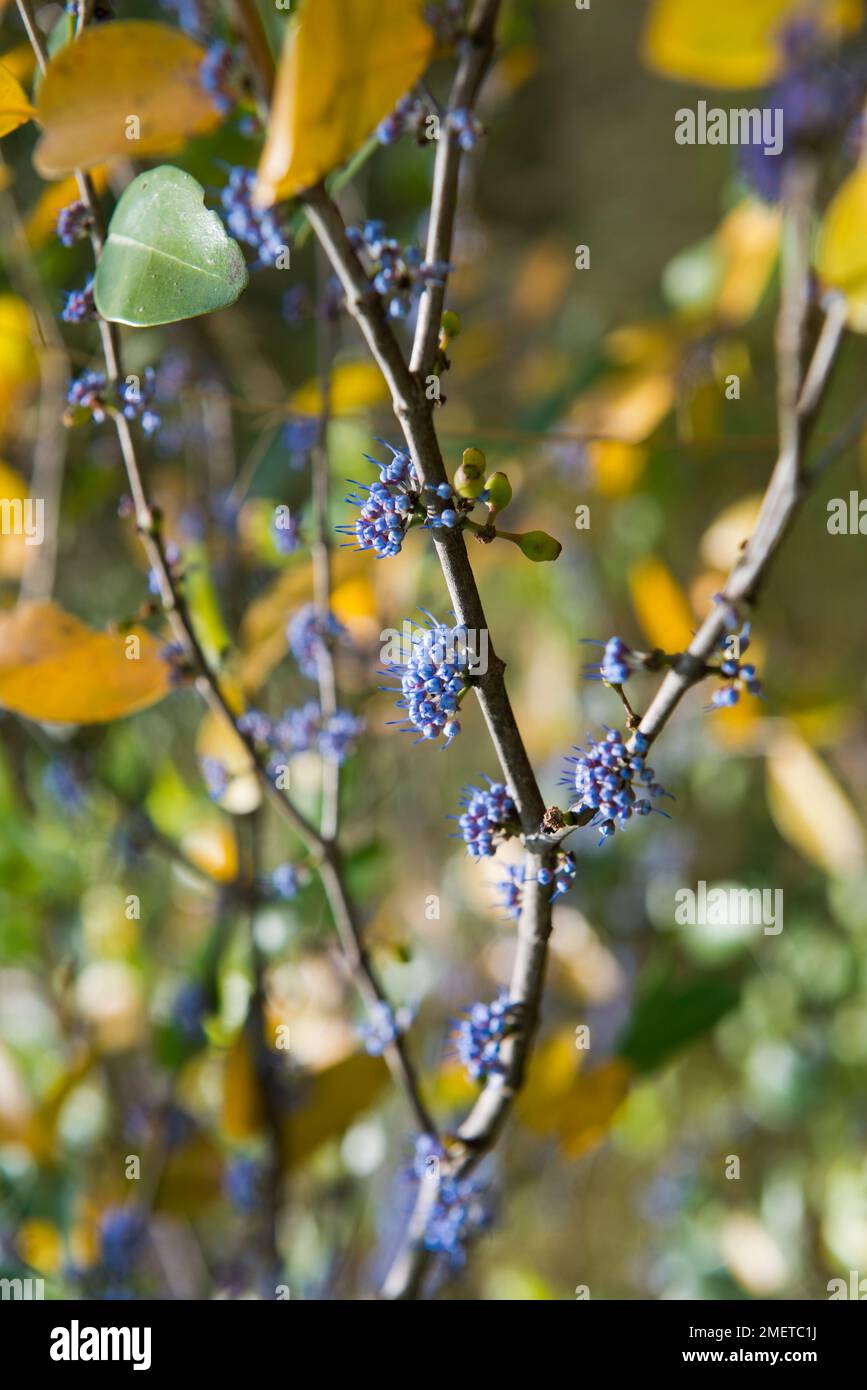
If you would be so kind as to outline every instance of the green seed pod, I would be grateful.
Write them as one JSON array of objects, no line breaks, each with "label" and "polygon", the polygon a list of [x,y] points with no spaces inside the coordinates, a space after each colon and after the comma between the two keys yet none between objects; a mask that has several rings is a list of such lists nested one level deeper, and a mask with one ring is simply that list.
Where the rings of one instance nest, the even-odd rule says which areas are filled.
[{"label": "green seed pod", "polygon": [[486,458],[483,452],[475,448],[468,448],[463,451],[462,458],[462,466],[469,478],[483,478],[486,467]]},{"label": "green seed pod", "polygon": [[511,485],[506,475],[498,471],[491,475],[484,484],[488,495],[486,500],[492,511],[499,512],[506,508],[512,500],[513,493]]},{"label": "green seed pod", "polygon": [[474,475],[461,465],[455,473],[453,485],[456,491],[461,497],[472,500],[476,499],[484,489],[483,470]]},{"label": "green seed pod", "polygon": [[561,543],[543,531],[532,531],[521,536],[518,543],[523,554],[529,559],[535,562],[555,561],[560,554],[562,549]]},{"label": "green seed pod", "polygon": [[454,311],[446,311],[442,314],[441,323],[441,328],[446,337],[452,339],[460,335],[461,326],[459,317]]}]

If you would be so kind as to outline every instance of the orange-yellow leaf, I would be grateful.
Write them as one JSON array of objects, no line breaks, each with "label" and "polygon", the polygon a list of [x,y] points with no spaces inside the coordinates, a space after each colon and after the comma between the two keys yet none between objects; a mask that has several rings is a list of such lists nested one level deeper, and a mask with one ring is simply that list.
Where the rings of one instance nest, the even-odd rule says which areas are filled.
[{"label": "orange-yellow leaf", "polygon": [[[21,579],[28,553],[27,538],[22,530],[11,528],[7,532],[5,526],[0,537],[0,578],[11,580]],[[0,515],[13,515],[13,509],[4,507],[4,503],[23,504],[28,495],[28,489],[22,477],[6,463],[0,460]]]},{"label": "orange-yellow leaf", "polygon": [[674,399],[674,388],[671,376],[665,372],[641,369],[619,373],[591,387],[576,400],[568,417],[570,424],[589,436],[618,439],[631,443],[641,443],[655,430],[671,409]]},{"label": "orange-yellow leaf", "polygon": [[574,1033],[566,1030],[548,1041],[537,1053],[531,1065],[528,1081],[519,1098],[518,1113],[522,1122],[536,1133],[556,1136],[566,1157],[575,1158],[605,1139],[618,1109],[627,1095],[632,1075],[631,1065],[621,1057],[610,1058],[591,1070],[585,1070],[583,1064],[587,1053],[576,1048]]},{"label": "orange-yellow leaf", "polygon": [[356,1117],[372,1104],[388,1079],[387,1066],[382,1058],[358,1052],[308,1078],[310,1090],[307,1102],[289,1113],[284,1123],[282,1139],[284,1165],[289,1169],[302,1162],[324,1142],[342,1136]]},{"label": "orange-yellow leaf", "polygon": [[694,626],[689,604],[682,590],[666,566],[658,559],[648,558],[633,565],[629,572],[629,586],[633,607],[640,625],[651,644],[668,652],[682,651],[690,642]]},{"label": "orange-yellow leaf", "polygon": [[[389,394],[381,372],[375,363],[361,361],[345,363],[336,367],[332,375],[330,394],[330,414],[336,417],[353,414],[388,399]],[[322,397],[318,381],[314,378],[303,384],[290,398],[289,409],[294,413],[317,417],[322,407]]]},{"label": "orange-yellow leaf", "polygon": [[848,303],[850,328],[860,333],[867,332],[867,209],[867,166],[861,165],[844,181],[827,210],[820,232],[817,250],[817,271],[824,285],[843,292]]},{"label": "orange-yellow leaf", "polygon": [[286,32],[262,157],[258,171],[257,198],[264,206],[298,194],[346,161],[419,78],[428,63],[433,45],[433,30],[422,20],[419,0],[303,0],[296,21]]},{"label": "orange-yellow leaf", "polygon": [[602,496],[619,496],[627,494],[632,490],[644,470],[647,460],[647,450],[644,446],[616,440],[596,440],[588,445],[587,452],[595,488]]},{"label": "orange-yellow leaf", "polygon": [[779,31],[800,7],[833,35],[858,27],[862,12],[861,0],[830,0],[820,5],[796,6],[789,0],[682,0],[655,0],[643,38],[643,57],[648,66],[665,76],[689,82],[728,88],[762,86],[772,79],[780,68]]},{"label": "orange-yellow leaf", "polygon": [[13,131],[33,117],[35,112],[18,80],[4,65],[0,63],[0,137]]},{"label": "orange-yellow leaf", "polygon": [[0,706],[40,722],[99,723],[115,720],[152,705],[170,692],[169,667],[160,655],[160,644],[147,632],[134,628],[124,635],[93,630],[52,602],[27,603],[0,617]]},{"label": "orange-yellow leaf", "polygon": [[763,296],[776,263],[779,247],[781,220],[779,209],[769,207],[757,199],[749,198],[737,204],[720,223],[714,238],[724,268],[715,295],[715,309],[719,318],[727,325],[736,325],[748,321],[756,310]]},{"label": "orange-yellow leaf", "polygon": [[848,798],[824,763],[794,731],[784,731],[775,736],[768,750],[767,767],[767,788],[769,808],[779,831],[806,859],[831,874],[844,874],[862,869],[867,858],[864,828]]},{"label": "orange-yellow leaf", "polygon": [[206,51],[182,32],[159,23],[135,20],[95,26],[86,30],[78,40],[63,47],[50,62],[38,93],[37,113],[44,130],[33,159],[39,173],[48,178],[69,174],[77,167],[90,168],[113,157],[138,159],[145,155],[174,152],[191,136],[204,134],[218,125],[222,117],[200,81],[200,66]]}]

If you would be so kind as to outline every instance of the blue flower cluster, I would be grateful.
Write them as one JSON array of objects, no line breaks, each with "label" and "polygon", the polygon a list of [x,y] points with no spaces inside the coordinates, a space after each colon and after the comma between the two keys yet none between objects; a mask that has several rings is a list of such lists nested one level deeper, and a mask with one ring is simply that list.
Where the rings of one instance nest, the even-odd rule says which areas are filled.
[{"label": "blue flower cluster", "polygon": [[333,613],[329,613],[327,620],[322,623],[313,604],[307,604],[294,614],[287,627],[286,634],[288,644],[301,672],[312,679],[317,679],[319,656],[323,646],[323,639],[344,640],[348,638],[348,631]]},{"label": "blue flower cluster", "polygon": [[507,991],[501,990],[496,999],[490,1004],[479,1002],[472,1005],[466,1017],[460,1021],[455,1036],[457,1054],[472,1080],[483,1080],[491,1074],[501,1073],[503,1069],[500,1053],[501,1044],[517,1027],[518,1005],[511,1001]]},{"label": "blue flower cluster", "polygon": [[[601,830],[600,845],[619,828],[624,829],[633,815],[644,816],[655,810],[660,814],[667,815],[652,805],[649,797],[670,796],[655,779],[654,769],[645,765],[645,757],[649,744],[642,734],[636,733],[632,737],[633,749],[629,750],[618,731],[606,727],[606,737],[598,742],[589,736],[586,749],[575,748],[577,755],[566,760],[574,767],[562,777],[563,784],[575,788],[577,799],[568,808],[575,812],[595,812],[588,824]],[[646,795],[636,796],[635,782]]]},{"label": "blue flower cluster", "polygon": [[224,217],[228,230],[236,239],[253,248],[257,253],[257,266],[275,265],[278,257],[285,248],[284,238],[277,218],[272,210],[258,208],[251,202],[256,179],[256,171],[242,166],[230,167],[228,182],[220,194]]},{"label": "blue flower cluster", "polygon": [[[445,1255],[453,1268],[459,1268],[466,1262],[466,1244],[490,1225],[491,1215],[489,1204],[484,1200],[482,1185],[474,1179],[457,1179],[446,1173],[439,1180],[437,1199],[429,1216],[424,1237],[425,1247],[432,1253]],[[428,1135],[420,1135],[417,1140],[413,1167],[415,1175],[420,1180],[431,1179],[447,1156],[437,1140]],[[430,1161],[436,1159],[436,1168]]]},{"label": "blue flower cluster", "polygon": [[464,151],[469,151],[476,147],[479,138],[484,132],[484,127],[467,108],[459,108],[449,113],[449,123],[452,129],[457,132],[459,144]]},{"label": "blue flower cluster", "polygon": [[[360,515],[354,523],[338,526],[337,531],[354,539],[359,550],[373,550],[378,558],[388,558],[399,553],[409,526],[415,521],[430,529],[455,529],[461,518],[454,505],[449,505],[438,510],[435,501],[453,503],[455,499],[451,484],[443,483],[432,489],[422,489],[411,458],[407,452],[380,441],[391,451],[392,459],[384,463],[369,455],[363,456],[380,471],[380,480],[370,485],[354,482],[362,493],[347,495],[346,502],[360,508]],[[425,493],[431,498],[429,506],[422,500]]]},{"label": "blue flower cluster", "polygon": [[396,707],[407,710],[408,722],[401,725],[403,731],[417,730],[423,739],[436,740],[442,733],[446,747],[461,730],[457,715],[461,698],[468,687],[466,673],[470,664],[470,656],[467,646],[467,629],[462,626],[450,627],[430,617],[430,624],[414,633],[411,640],[412,652],[405,663],[390,663],[383,673],[397,680],[401,696]]},{"label": "blue flower cluster", "polygon": [[407,132],[412,132],[422,144],[425,140],[421,129],[430,113],[425,104],[409,92],[400,99],[393,111],[381,121],[376,130],[376,137],[380,144],[387,145],[394,143]]},{"label": "blue flower cluster", "polygon": [[552,871],[543,867],[538,872],[537,881],[545,887],[552,883],[554,890],[551,895],[552,902],[569,891],[575,880],[577,873],[577,866],[572,855],[562,851],[558,856],[555,867]]},{"label": "blue flower cluster", "polygon": [[94,370],[87,370],[70,383],[67,397],[69,408],[66,418],[75,422],[75,416],[80,412],[88,412],[96,423],[102,423],[106,417],[106,379],[104,373]]},{"label": "blue flower cluster", "polygon": [[94,301],[93,288],[93,278],[92,276],[82,288],[65,292],[66,300],[60,316],[66,323],[77,324],[94,319],[97,315]]},{"label": "blue flower cluster", "polygon": [[603,646],[603,655],[601,661],[588,664],[585,668],[585,676],[589,679],[601,680],[611,686],[621,686],[641,663],[639,658],[619,636],[612,636],[604,643],[587,638],[588,645]]},{"label": "blue flower cluster", "polygon": [[200,65],[199,73],[202,87],[211,97],[218,111],[223,115],[228,115],[237,103],[237,93],[234,86],[235,60],[232,49],[224,41],[215,41],[210,46]]},{"label": "blue flower cluster", "polygon": [[89,213],[84,203],[80,201],[75,201],[62,209],[57,217],[56,232],[61,244],[67,247],[71,247],[78,241],[87,236],[91,221]]},{"label": "blue flower cluster", "polygon": [[[720,637],[718,644],[723,653],[723,659],[715,670],[726,682],[712,694],[707,710],[731,707],[737,704],[743,691],[756,695],[761,694],[762,686],[754,665],[739,660],[750,644],[751,624],[747,621],[738,628],[739,620],[731,607],[726,614],[727,633]],[[737,652],[737,656],[728,654],[732,650]]]},{"label": "blue flower cluster", "polygon": [[520,918],[523,906],[523,889],[525,881],[525,868],[521,865],[511,865],[506,868],[506,877],[499,882],[496,886],[498,892],[501,896],[500,905],[511,919],[516,921]]},{"label": "blue flower cluster", "polygon": [[482,789],[471,786],[467,787],[460,803],[467,809],[458,817],[461,833],[471,855],[479,858],[494,855],[496,848],[496,842],[508,837],[517,828],[517,810],[506,786],[486,778],[489,787]]},{"label": "blue flower cluster", "polygon": [[317,701],[310,701],[298,709],[286,709],[276,723],[261,711],[248,710],[238,719],[238,729],[263,749],[290,756],[316,748],[324,756],[342,763],[352,751],[364,728],[364,720],[345,710],[339,710],[325,718]]},{"label": "blue flower cluster", "polygon": [[99,1223],[101,1262],[104,1269],[114,1275],[127,1275],[131,1273],[143,1252],[147,1234],[147,1224],[144,1214],[134,1207],[112,1207],[103,1211]]},{"label": "blue flower cluster", "polygon": [[161,418],[152,406],[157,390],[157,378],[153,368],[147,366],[141,379],[129,376],[119,388],[119,395],[124,416],[129,420],[138,419],[145,434],[150,436],[160,428]]},{"label": "blue flower cluster", "polygon": [[276,894],[282,900],[287,901],[296,897],[300,886],[299,876],[294,866],[289,863],[283,863],[276,868],[271,875],[271,884]]},{"label": "blue flower cluster", "polygon": [[402,248],[396,240],[387,236],[385,224],[380,220],[370,220],[361,227],[347,227],[347,237],[354,250],[365,259],[375,290],[382,296],[388,315],[393,318],[407,318],[417,301],[427,284],[443,284],[451,266],[444,262],[426,263],[419,248],[409,246]]},{"label": "blue flower cluster", "polygon": [[359,1025],[359,1034],[369,1055],[378,1056],[394,1043],[399,1035],[407,1030],[412,1021],[412,1011],[404,1006],[395,1010],[386,1001],[380,1001],[370,1008],[370,1021]]}]

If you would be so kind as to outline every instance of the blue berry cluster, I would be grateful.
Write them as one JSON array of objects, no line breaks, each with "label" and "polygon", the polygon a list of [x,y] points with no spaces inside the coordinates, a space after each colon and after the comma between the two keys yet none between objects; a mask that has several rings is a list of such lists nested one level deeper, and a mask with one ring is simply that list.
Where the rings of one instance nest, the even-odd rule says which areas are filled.
[{"label": "blue berry cluster", "polygon": [[471,786],[467,787],[460,803],[467,809],[458,817],[461,833],[471,855],[478,858],[494,855],[497,843],[517,830],[517,809],[505,785],[486,779],[489,787],[481,789]]},{"label": "blue berry cluster", "polygon": [[[414,520],[426,527],[453,529],[458,525],[461,516],[452,504],[438,509],[437,503],[454,503],[455,498],[450,484],[444,483],[433,489],[422,489],[412,461],[408,453],[382,441],[393,457],[384,463],[368,455],[363,456],[380,470],[380,480],[370,485],[354,482],[360,493],[347,495],[345,501],[360,508],[359,518],[353,523],[337,527],[337,532],[353,537],[359,550],[373,550],[378,558],[392,557],[400,552],[406,533]],[[423,500],[424,493],[429,497],[429,504]]]},{"label": "blue berry cluster", "polygon": [[359,1034],[369,1055],[379,1056],[396,1041],[397,1037],[409,1027],[412,1021],[412,1011],[404,1006],[395,1010],[386,1001],[380,1001],[371,1008],[369,1021],[359,1025]]},{"label": "blue berry cluster", "polygon": [[390,318],[406,318],[410,313],[427,284],[443,284],[451,267],[445,262],[426,263],[419,248],[409,246],[402,248],[397,240],[387,237],[384,221],[370,220],[361,227],[347,227],[347,237],[354,250],[364,258],[375,289],[382,297]]},{"label": "blue berry cluster", "polygon": [[228,115],[237,103],[237,93],[234,86],[235,68],[235,57],[229,45],[222,41],[215,41],[210,46],[200,65],[200,79],[203,88],[211,97],[218,111],[223,115]]},{"label": "blue berry cluster", "polygon": [[92,276],[82,288],[65,292],[66,298],[61,314],[62,320],[73,325],[94,319],[97,315],[94,301]]},{"label": "blue berry cluster", "polygon": [[460,700],[468,687],[466,675],[470,660],[467,644],[467,628],[460,626],[452,628],[430,617],[430,624],[412,634],[412,651],[406,663],[390,663],[383,673],[397,679],[401,697],[397,702],[397,708],[407,710],[408,722],[401,726],[404,731],[417,730],[423,739],[433,741],[443,734],[446,747],[461,730],[457,716]]},{"label": "blue berry cluster", "polygon": [[220,195],[226,227],[235,238],[257,251],[257,266],[275,265],[279,255],[285,248],[283,234],[273,210],[257,208],[251,200],[256,180],[255,171],[242,166],[230,167],[228,181]]},{"label": "blue berry cluster", "polygon": [[80,240],[87,236],[90,223],[90,216],[84,203],[80,201],[75,201],[62,209],[58,215],[56,226],[57,236],[63,246],[70,247]]},{"label": "blue berry cluster", "polygon": [[517,1028],[518,1006],[510,999],[507,991],[501,990],[496,999],[490,1004],[479,1002],[472,1005],[466,1017],[461,1020],[455,1033],[456,1053],[473,1081],[483,1080],[492,1074],[500,1074],[503,1069],[500,1053],[501,1043]]},{"label": "blue berry cluster", "polygon": [[321,623],[314,604],[307,604],[294,614],[287,627],[286,634],[288,644],[301,672],[312,679],[317,679],[319,656],[323,646],[323,639],[344,640],[348,638],[348,631],[333,613],[329,614],[326,623]]},{"label": "blue berry cluster", "polygon": [[[601,831],[600,845],[620,828],[624,829],[633,815],[645,816],[652,811],[667,815],[651,804],[650,797],[670,796],[655,779],[654,769],[646,765],[644,756],[649,746],[645,737],[639,733],[632,735],[633,750],[629,750],[618,731],[606,727],[606,737],[598,741],[589,736],[586,749],[576,748],[577,756],[566,759],[572,767],[561,780],[576,791],[577,799],[570,806],[571,812],[594,812],[589,824]],[[637,795],[634,783],[639,783],[638,789],[645,795]]]},{"label": "blue berry cluster", "polygon": [[88,413],[96,423],[102,423],[106,417],[106,379],[103,373],[95,370],[87,370],[69,384],[67,399],[69,408],[66,415],[67,422],[74,423],[83,415]]}]

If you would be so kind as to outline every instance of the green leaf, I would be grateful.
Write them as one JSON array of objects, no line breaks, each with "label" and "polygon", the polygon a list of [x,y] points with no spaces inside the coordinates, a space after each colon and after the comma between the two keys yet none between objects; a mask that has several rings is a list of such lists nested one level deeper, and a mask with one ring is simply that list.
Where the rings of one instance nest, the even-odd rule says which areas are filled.
[{"label": "green leaf", "polygon": [[649,1071],[659,1066],[670,1054],[709,1031],[739,1000],[739,991],[732,983],[719,980],[704,980],[682,985],[660,977],[638,1002],[629,1027],[617,1048],[619,1055],[633,1064],[638,1071]]},{"label": "green leaf", "polygon": [[190,174],[166,164],[138,176],[127,188],[114,210],[95,280],[94,293],[97,310],[107,320],[138,326],[150,326],[183,320],[226,307],[237,299],[249,280],[240,246],[227,234],[217,214],[204,208],[204,189]]}]

